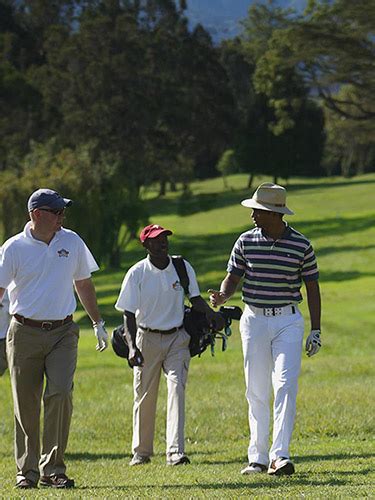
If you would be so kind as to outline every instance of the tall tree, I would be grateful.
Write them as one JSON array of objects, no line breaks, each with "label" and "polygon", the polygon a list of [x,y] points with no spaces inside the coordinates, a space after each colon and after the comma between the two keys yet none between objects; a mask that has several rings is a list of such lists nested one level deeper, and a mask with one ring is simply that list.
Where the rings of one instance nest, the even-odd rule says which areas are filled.
[{"label": "tall tree", "polygon": [[223,62],[227,69],[236,100],[240,118],[240,126],[237,130],[235,147],[239,165],[245,171],[250,172],[249,185],[251,185],[254,175],[260,173],[276,177],[289,177],[293,175],[318,175],[323,145],[323,116],[321,111],[308,97],[309,90],[300,77],[292,68],[288,68],[278,74],[273,85],[273,99],[283,103],[282,107],[274,107],[263,89],[258,87],[254,78],[262,57],[267,51],[274,32],[284,26],[289,14],[278,7],[272,2],[266,5],[256,3],[250,8],[248,17],[244,23],[244,33],[240,39],[224,44],[222,48]]},{"label": "tall tree", "polygon": [[367,171],[374,171],[375,147],[375,120],[371,119],[365,120],[357,120],[349,117],[357,114],[357,108],[356,101],[362,99],[362,96],[358,96],[358,92],[356,88],[349,86],[343,86],[337,96],[343,102],[348,102],[352,103],[342,107],[346,115],[340,114],[327,107],[325,111],[326,119],[326,124],[327,142],[325,152],[325,165],[328,173],[336,172],[346,177],[353,175],[365,173]]},{"label": "tall tree", "polygon": [[[309,86],[315,90],[326,106],[345,117],[357,120],[366,120],[375,116],[372,101],[375,90],[375,68],[374,64],[375,52],[374,34],[375,18],[375,3],[370,0],[341,0],[327,1],[310,0],[305,14],[287,18],[286,24],[280,29],[274,31],[267,50],[260,60],[255,77],[257,88],[267,95],[275,109],[280,109],[283,118],[289,113],[281,99],[274,96],[279,74],[291,69],[298,73]],[[349,83],[361,99],[347,100],[337,93],[339,87]]]}]

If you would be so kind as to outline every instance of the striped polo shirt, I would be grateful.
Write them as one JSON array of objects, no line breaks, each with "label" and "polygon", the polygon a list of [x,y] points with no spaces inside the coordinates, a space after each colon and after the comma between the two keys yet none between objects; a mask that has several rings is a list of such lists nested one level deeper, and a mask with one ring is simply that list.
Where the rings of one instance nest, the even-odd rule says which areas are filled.
[{"label": "striped polo shirt", "polygon": [[227,267],[227,272],[240,276],[244,276],[242,291],[242,299],[247,304],[258,307],[282,307],[289,304],[295,304],[302,301],[301,289],[302,281],[317,280],[319,276],[315,254],[309,241],[303,235],[287,225],[284,233],[280,239],[275,240],[268,236],[259,228],[255,228],[244,233],[239,237],[234,246]]}]

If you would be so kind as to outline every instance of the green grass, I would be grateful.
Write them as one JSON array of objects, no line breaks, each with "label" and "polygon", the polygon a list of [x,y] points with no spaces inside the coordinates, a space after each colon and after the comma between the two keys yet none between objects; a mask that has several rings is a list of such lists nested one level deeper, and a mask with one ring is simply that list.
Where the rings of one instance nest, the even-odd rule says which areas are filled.
[{"label": "green grass", "polygon": [[[101,354],[95,352],[95,339],[81,310],[76,315],[82,326],[74,394],[75,407],[67,456],[68,472],[76,479],[77,487],[73,493],[41,490],[23,494],[25,498],[65,497],[74,498],[207,498],[255,497],[262,498],[361,498],[374,496],[374,363],[375,219],[374,196],[375,174],[348,180],[336,179],[292,180],[288,186],[288,204],[297,214],[287,219],[298,230],[304,232],[312,241],[319,259],[323,305],[323,348],[316,357],[303,359],[295,429],[291,450],[296,466],[296,474],[288,478],[274,478],[266,476],[243,477],[238,473],[246,461],[248,439],[247,406],[244,395],[241,346],[236,324],[226,353],[217,350],[214,358],[207,351],[201,359],[192,359],[187,392],[186,450],[193,462],[189,467],[171,468],[165,467],[165,416],[166,398],[165,383],[161,383],[154,456],[151,465],[138,468],[127,467],[130,458],[132,407],[132,371],[109,350]],[[207,297],[206,288],[218,286],[225,273],[226,262],[232,245],[239,233],[250,226],[249,211],[240,206],[239,201],[251,194],[246,188],[246,176],[240,175],[228,178],[230,189],[223,190],[222,180],[218,179],[192,184],[192,197],[182,200],[180,193],[170,194],[164,200],[156,199],[153,191],[147,193],[153,221],[169,227],[176,233],[171,239],[171,252],[185,255],[196,268],[203,296]],[[0,498],[16,498],[19,493],[13,489],[15,471],[13,456],[13,426],[9,377],[7,373],[0,381],[0,467],[1,473]],[[119,323],[120,317],[113,308],[125,269],[143,256],[143,249],[135,242],[127,249],[121,272],[103,272],[95,277],[101,307],[109,328]],[[239,292],[232,303],[241,305]],[[301,307],[306,318],[306,305],[305,301]]]}]

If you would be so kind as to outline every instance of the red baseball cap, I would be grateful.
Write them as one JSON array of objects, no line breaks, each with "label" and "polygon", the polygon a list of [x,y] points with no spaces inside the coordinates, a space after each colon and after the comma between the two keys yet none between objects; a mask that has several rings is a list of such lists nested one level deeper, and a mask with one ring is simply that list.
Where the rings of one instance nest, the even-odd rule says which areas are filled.
[{"label": "red baseball cap", "polygon": [[171,230],[166,229],[159,225],[155,224],[151,224],[145,227],[144,227],[139,236],[141,242],[143,243],[149,238],[155,238],[161,234],[171,235],[173,234]]}]

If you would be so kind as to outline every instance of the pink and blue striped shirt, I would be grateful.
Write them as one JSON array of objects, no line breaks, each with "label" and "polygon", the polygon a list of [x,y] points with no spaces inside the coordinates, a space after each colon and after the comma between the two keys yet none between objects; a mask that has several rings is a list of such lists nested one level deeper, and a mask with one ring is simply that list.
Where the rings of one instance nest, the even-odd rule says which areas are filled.
[{"label": "pink and blue striped shirt", "polygon": [[317,264],[313,248],[306,237],[287,225],[285,231],[280,239],[274,240],[268,236],[259,228],[255,228],[240,235],[233,248],[227,267],[227,272],[240,276],[244,276],[242,291],[242,298],[245,303],[257,307],[282,307],[289,304],[295,304],[302,301],[301,291],[302,281],[318,280],[319,276]]}]

